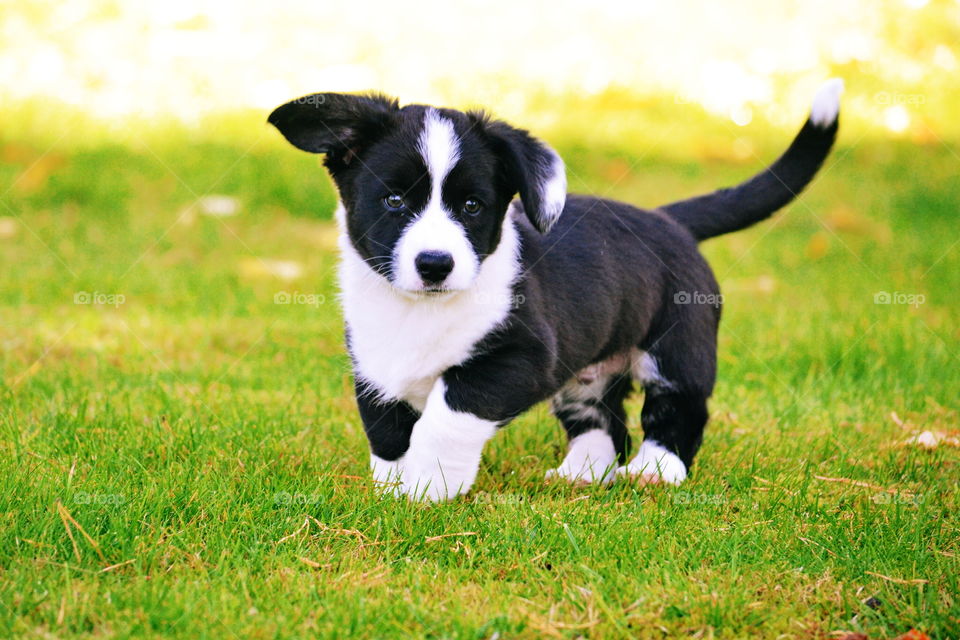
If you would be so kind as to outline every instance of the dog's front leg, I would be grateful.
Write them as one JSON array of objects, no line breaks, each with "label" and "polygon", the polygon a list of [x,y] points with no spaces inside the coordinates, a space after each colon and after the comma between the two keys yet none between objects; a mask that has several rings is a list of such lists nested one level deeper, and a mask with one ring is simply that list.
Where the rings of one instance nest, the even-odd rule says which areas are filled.
[{"label": "dog's front leg", "polygon": [[434,384],[425,403],[422,414],[418,414],[406,403],[394,401],[382,405],[366,403],[358,391],[358,400],[373,453],[371,460],[376,480],[390,480],[393,493],[417,499],[445,500],[467,493],[475,481],[484,446],[497,429],[549,394],[550,389],[543,386],[543,372],[550,368],[547,348],[531,348],[525,340],[526,349],[512,344],[476,357],[466,363],[447,370]]},{"label": "dog's front leg", "polygon": [[399,479],[398,491],[414,499],[445,500],[467,492],[474,483],[478,470],[484,445],[495,434],[497,422],[481,418],[468,412],[454,410],[449,404],[447,398],[447,386],[442,376],[435,383],[428,397],[423,414],[414,424],[407,451],[397,463]]},{"label": "dog's front leg", "polygon": [[549,354],[546,348],[531,347],[526,340],[524,349],[511,344],[475,357],[463,364],[448,369],[434,385],[427,400],[423,414],[414,426],[408,451],[400,462],[403,494],[437,500],[448,499],[467,492],[476,478],[484,445],[495,434],[496,430],[543,398],[548,391],[542,384],[544,371],[549,369]]},{"label": "dog's front leg", "polygon": [[413,427],[420,416],[408,403],[397,399],[388,400],[381,397],[372,386],[367,384],[357,374],[355,384],[357,405],[370,446],[370,464],[374,480],[384,488],[396,490],[398,486],[402,459],[409,447]]}]

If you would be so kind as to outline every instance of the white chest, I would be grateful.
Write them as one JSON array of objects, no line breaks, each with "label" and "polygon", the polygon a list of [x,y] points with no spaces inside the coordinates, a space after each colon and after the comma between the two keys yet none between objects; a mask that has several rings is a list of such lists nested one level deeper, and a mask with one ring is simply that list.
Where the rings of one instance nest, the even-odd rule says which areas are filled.
[{"label": "white chest", "polygon": [[340,240],[341,257],[340,274],[341,298],[356,374],[375,389],[386,399],[403,399],[422,412],[433,384],[446,369],[464,362],[470,357],[477,343],[506,319],[513,304],[512,284],[517,276],[517,234],[508,217],[500,245],[482,264],[471,288],[441,297],[412,297],[398,291],[365,264],[343,233]]}]

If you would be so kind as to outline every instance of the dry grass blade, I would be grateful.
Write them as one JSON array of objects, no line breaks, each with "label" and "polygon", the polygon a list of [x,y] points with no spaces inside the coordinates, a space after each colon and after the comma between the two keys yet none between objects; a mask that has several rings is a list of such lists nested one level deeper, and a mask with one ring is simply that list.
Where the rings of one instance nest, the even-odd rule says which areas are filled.
[{"label": "dry grass blade", "polygon": [[58,500],[56,504],[58,511],[73,544],[73,548],[78,561],[80,560],[80,556],[78,546],[70,530],[70,523],[77,529],[91,545],[101,560],[106,563],[105,557],[101,551],[99,545],[72,516],[67,510],[63,504]]},{"label": "dry grass blade", "polygon": [[825,546],[811,539],[800,536],[798,536],[798,539],[808,544],[815,545],[823,549],[832,556],[836,557],[837,554]]},{"label": "dry grass blade", "polygon": [[81,561],[81,557],[77,543],[74,537],[68,520],[65,514],[65,512],[60,501],[57,501],[57,510],[66,530],[67,534],[71,541],[73,550],[76,558],[79,563]]},{"label": "dry grass blade", "polygon": [[884,487],[862,481],[855,480],[847,478],[839,478],[814,475],[816,479],[826,482],[846,484],[853,486],[894,494],[900,494],[906,496],[912,496],[912,492],[903,491],[896,489]]},{"label": "dry grass blade", "polygon": [[129,560],[114,564],[104,568],[99,572],[106,573],[127,565],[133,563],[136,559],[129,559]]},{"label": "dry grass blade", "polygon": [[313,568],[317,569],[321,569],[328,568],[332,566],[331,564],[322,564],[308,558],[300,556],[302,557],[298,557],[299,561]]},{"label": "dry grass blade", "polygon": [[915,584],[925,584],[929,582],[927,579],[900,579],[869,571],[866,571],[865,573],[893,583],[906,585]]},{"label": "dry grass blade", "polygon": [[285,536],[278,540],[275,544],[279,545],[280,544],[296,536],[302,532],[305,528],[309,527],[309,517],[307,517],[299,528],[293,532]]},{"label": "dry grass blade", "polygon": [[797,492],[786,488],[774,482],[758,476],[754,475],[753,479],[758,480],[757,481],[770,486],[786,493],[792,496],[798,496]]},{"label": "dry grass blade", "polygon": [[428,543],[435,542],[446,538],[453,537],[462,537],[479,535],[475,532],[459,532],[457,533],[443,534],[435,536],[426,537],[424,542]]},{"label": "dry grass blade", "polygon": [[330,527],[322,523],[312,516],[307,517],[323,532],[332,533],[336,535],[345,535],[354,536],[361,540],[366,540],[366,536],[361,531],[354,529],[346,529]]}]

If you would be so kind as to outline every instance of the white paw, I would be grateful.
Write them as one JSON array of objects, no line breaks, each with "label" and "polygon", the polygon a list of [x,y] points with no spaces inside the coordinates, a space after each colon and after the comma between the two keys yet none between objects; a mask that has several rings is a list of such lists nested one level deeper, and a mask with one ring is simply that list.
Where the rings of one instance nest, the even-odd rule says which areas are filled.
[{"label": "white paw", "polygon": [[370,465],[374,481],[379,484],[386,485],[394,484],[398,481],[400,473],[400,460],[389,461],[381,458],[371,453]]},{"label": "white paw", "polygon": [[400,475],[400,482],[397,495],[404,495],[413,500],[422,500],[437,501],[448,500],[468,492],[474,481],[477,469],[463,470],[441,465],[440,461],[414,460],[404,460]]},{"label": "white paw", "polygon": [[607,432],[601,429],[596,429],[584,433],[572,439],[569,446],[569,452],[558,468],[547,471],[546,479],[560,478],[575,484],[609,483],[614,479],[616,466],[616,451],[612,440]]},{"label": "white paw", "polygon": [[452,469],[446,471],[435,461],[432,465],[426,461],[411,460],[408,455],[394,461],[385,461],[371,454],[371,467],[374,479],[382,493],[399,497],[407,497],[412,500],[423,500],[438,501],[450,499],[468,491],[473,482],[473,477],[464,477]]},{"label": "white paw", "polygon": [[664,483],[678,485],[684,481],[687,475],[687,469],[683,462],[674,454],[652,440],[644,440],[636,457],[627,465],[617,469],[617,475],[632,477],[638,477],[642,482],[651,484]]}]

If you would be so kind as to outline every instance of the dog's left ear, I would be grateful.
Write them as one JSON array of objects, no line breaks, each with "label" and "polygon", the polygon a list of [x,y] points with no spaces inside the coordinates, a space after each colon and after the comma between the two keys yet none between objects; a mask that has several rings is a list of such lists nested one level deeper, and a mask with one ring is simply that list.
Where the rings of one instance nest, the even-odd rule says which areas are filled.
[{"label": "dog's left ear", "polygon": [[390,126],[399,108],[397,100],[378,94],[355,95],[332,93],[318,93],[296,99],[277,108],[269,115],[268,122],[276,127],[291,144],[304,151],[327,154],[327,165],[332,170],[341,165],[346,165],[367,146],[381,136]]},{"label": "dog's left ear", "polygon": [[543,233],[547,233],[560,216],[564,208],[567,188],[565,166],[557,152],[525,131],[511,126],[501,121],[490,121],[482,114],[474,113],[480,128],[503,161],[511,187],[517,191],[527,215],[535,227]]}]

